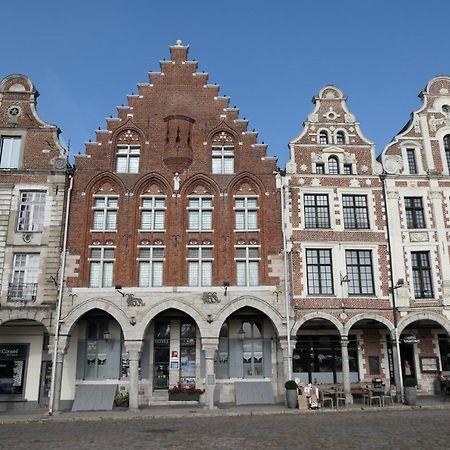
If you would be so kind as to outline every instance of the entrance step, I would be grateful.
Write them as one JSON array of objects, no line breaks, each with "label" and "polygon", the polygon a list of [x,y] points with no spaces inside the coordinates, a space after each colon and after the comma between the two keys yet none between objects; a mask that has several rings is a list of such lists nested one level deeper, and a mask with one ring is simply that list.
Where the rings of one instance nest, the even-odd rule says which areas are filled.
[{"label": "entrance step", "polygon": [[113,410],[114,402],[118,386],[114,385],[88,384],[90,385],[77,385],[76,390],[75,397],[72,408],[72,411],[104,411]]}]

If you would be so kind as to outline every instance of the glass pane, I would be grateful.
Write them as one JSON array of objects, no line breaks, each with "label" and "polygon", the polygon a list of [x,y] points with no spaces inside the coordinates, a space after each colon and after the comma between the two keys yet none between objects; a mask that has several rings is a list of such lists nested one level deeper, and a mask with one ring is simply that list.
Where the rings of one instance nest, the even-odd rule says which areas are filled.
[{"label": "glass pane", "polygon": [[142,287],[146,287],[150,286],[150,262],[142,262],[142,260],[139,264],[139,286]]},{"label": "glass pane", "polygon": [[212,282],[212,262],[203,262],[202,265],[202,286],[211,286]]},{"label": "glass pane", "polygon": [[113,263],[111,262],[105,262],[103,268],[103,286],[101,287],[112,287],[113,283],[112,284],[113,274]]},{"label": "glass pane", "polygon": [[197,262],[192,262],[192,261],[188,263],[188,282],[189,286],[198,286],[199,284],[198,269],[199,271],[199,263]]}]

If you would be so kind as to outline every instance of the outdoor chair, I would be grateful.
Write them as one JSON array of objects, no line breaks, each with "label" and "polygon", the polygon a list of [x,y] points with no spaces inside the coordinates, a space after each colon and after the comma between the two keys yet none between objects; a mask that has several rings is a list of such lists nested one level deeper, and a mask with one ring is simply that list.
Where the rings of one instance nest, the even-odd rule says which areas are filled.
[{"label": "outdoor chair", "polygon": [[341,406],[346,406],[346,401],[345,392],[341,390],[340,390],[336,392],[336,408],[339,409],[339,405],[341,404]]},{"label": "outdoor chair", "polygon": [[320,391],[321,401],[322,407],[325,407],[326,403],[329,403],[332,409],[333,407],[334,409],[334,404],[333,397],[328,395],[325,395],[323,391]]},{"label": "outdoor chair", "polygon": [[391,385],[389,390],[382,395],[382,400],[383,406],[386,406],[386,402],[391,402],[391,405],[394,406],[394,398],[396,395],[396,389],[395,385]]},{"label": "outdoor chair", "polygon": [[368,389],[369,395],[369,399],[368,397],[369,402],[369,406],[374,406],[374,404],[378,403],[378,406],[381,407],[383,406],[382,396],[377,394],[374,395],[374,394],[371,388]]}]

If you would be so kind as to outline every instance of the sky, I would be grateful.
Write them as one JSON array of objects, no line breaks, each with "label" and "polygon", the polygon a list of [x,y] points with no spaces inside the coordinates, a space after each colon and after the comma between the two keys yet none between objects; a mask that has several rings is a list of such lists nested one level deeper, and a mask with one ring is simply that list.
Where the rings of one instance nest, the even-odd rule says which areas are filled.
[{"label": "sky", "polygon": [[9,2],[2,10],[2,41],[0,53],[0,79],[12,73],[22,73],[30,77],[39,92],[38,113],[45,121],[58,125],[62,131],[61,142],[74,154],[85,151],[84,142],[94,138],[97,127],[105,128],[105,117],[117,116],[116,106],[127,103],[126,95],[137,91],[137,83],[148,82],[148,71],[159,71],[159,61],[169,57],[169,47],[179,39],[190,46],[189,57],[199,62],[199,71],[209,72],[209,83],[220,84],[220,94],[231,96],[230,106],[240,107],[240,116],[249,120],[249,128],[259,131],[258,141],[267,143],[269,155],[276,156],[282,169],[289,156],[288,143],[300,134],[303,122],[313,107],[311,100],[325,84],[336,84],[348,97],[348,107],[355,114],[365,136],[376,144],[378,155],[409,119],[411,112],[421,105],[417,96],[433,76],[450,73],[450,35],[449,31],[450,2],[443,0],[383,0],[261,1],[247,0],[219,2],[210,1],[108,0],[74,1],[24,0],[20,2]]}]

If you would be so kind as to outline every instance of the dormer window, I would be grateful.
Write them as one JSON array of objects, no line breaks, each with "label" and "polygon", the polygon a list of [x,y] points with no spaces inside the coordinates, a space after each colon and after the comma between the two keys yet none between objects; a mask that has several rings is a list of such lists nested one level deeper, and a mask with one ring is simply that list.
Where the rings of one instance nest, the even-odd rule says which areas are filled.
[{"label": "dormer window", "polygon": [[344,164],[343,168],[344,170],[344,174],[348,175],[352,175],[353,174],[352,165],[353,164]]},{"label": "dormer window", "polygon": [[336,144],[339,145],[344,145],[345,143],[345,136],[344,132],[340,131],[339,130],[336,134]]},{"label": "dormer window", "polygon": [[116,172],[121,173],[139,173],[140,145],[117,145],[116,162]]},{"label": "dormer window", "polygon": [[212,174],[234,174],[234,166],[235,148],[233,136],[226,132],[222,132],[215,135],[212,140]]},{"label": "dormer window", "polygon": [[319,143],[325,145],[329,143],[328,133],[325,131],[321,131],[319,134]]},{"label": "dormer window", "polygon": [[331,174],[339,174],[339,162],[336,156],[330,156],[328,159],[328,173]]},{"label": "dormer window", "polygon": [[447,166],[447,169],[450,175],[450,134],[448,134],[444,136],[443,140],[445,153]]},{"label": "dormer window", "polygon": [[323,163],[316,163],[315,169],[315,173],[318,174],[325,174],[325,167]]},{"label": "dormer window", "polygon": [[413,148],[409,148],[406,150],[407,154],[407,160],[408,164],[409,174],[417,174],[418,172],[416,156],[416,150]]}]

